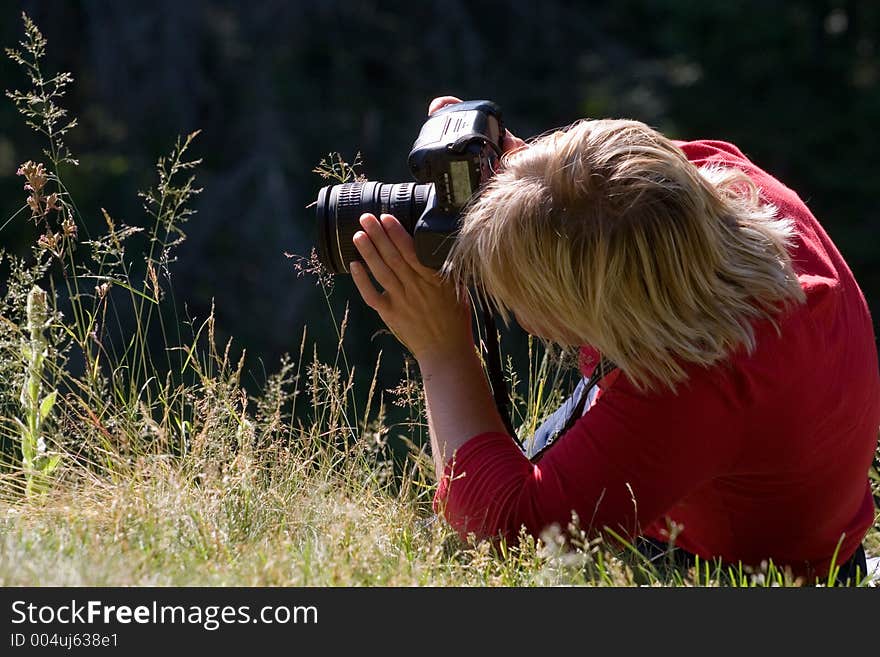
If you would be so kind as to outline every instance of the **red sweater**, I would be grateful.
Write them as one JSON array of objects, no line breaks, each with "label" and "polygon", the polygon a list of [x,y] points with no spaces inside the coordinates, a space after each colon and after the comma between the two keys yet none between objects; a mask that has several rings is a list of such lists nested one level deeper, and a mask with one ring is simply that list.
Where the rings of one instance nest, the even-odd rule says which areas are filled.
[{"label": "red sweater", "polygon": [[535,536],[553,522],[565,527],[575,511],[583,528],[610,528],[630,538],[640,534],[668,541],[671,522],[680,529],[675,544],[702,557],[755,565],[767,558],[807,576],[825,576],[836,549],[838,564],[852,556],[873,520],[873,505],[867,476],[880,425],[880,382],[875,341],[868,306],[851,272],[832,241],[796,194],[746,159],[734,145],[716,141],[678,143],[693,164],[716,163],[743,169],[762,190],[762,196],[795,222],[797,236],[792,251],[793,264],[808,300],[780,317],[781,337],[768,322],[755,323],[757,347],[751,355],[740,349],[714,368],[688,367],[688,380],[673,392],[640,393],[624,375],[605,381],[595,405],[536,463],[529,462],[505,433],[485,433],[472,437],[450,458],[435,496],[435,507],[462,536],[472,532],[484,537],[502,534],[512,541],[523,524]]}]

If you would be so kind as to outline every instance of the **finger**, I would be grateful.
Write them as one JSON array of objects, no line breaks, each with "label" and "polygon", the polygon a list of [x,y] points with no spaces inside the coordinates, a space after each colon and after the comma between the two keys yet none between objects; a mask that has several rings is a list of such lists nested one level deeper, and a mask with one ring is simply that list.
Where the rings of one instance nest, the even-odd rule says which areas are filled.
[{"label": "finger", "polygon": [[517,137],[508,130],[506,130],[502,141],[502,152],[507,153],[527,147],[525,141]]},{"label": "finger", "polygon": [[362,231],[358,231],[353,237],[353,243],[364,260],[370,272],[379,284],[386,290],[395,295],[402,295],[403,288],[401,282],[394,273],[383,260],[373,243],[368,234]]},{"label": "finger", "polygon": [[[364,213],[360,219],[360,224],[369,237],[384,262],[394,274],[401,283],[405,282],[410,269],[397,247],[386,232],[382,222],[376,219],[375,215]],[[391,218],[393,223],[399,223],[390,215],[383,215]]]},{"label": "finger", "polygon": [[364,267],[360,262],[354,261],[349,264],[349,269],[356,287],[367,305],[378,312],[383,312],[386,306],[385,300],[380,292],[375,287],[370,280]]},{"label": "finger", "polygon": [[388,214],[383,214],[380,219],[386,233],[408,266],[423,279],[436,284],[439,280],[437,272],[421,263],[416,253],[413,238],[399,222],[396,218]]},{"label": "finger", "polygon": [[428,114],[430,115],[448,105],[460,103],[463,101],[455,96],[442,96],[433,99],[429,105]]}]

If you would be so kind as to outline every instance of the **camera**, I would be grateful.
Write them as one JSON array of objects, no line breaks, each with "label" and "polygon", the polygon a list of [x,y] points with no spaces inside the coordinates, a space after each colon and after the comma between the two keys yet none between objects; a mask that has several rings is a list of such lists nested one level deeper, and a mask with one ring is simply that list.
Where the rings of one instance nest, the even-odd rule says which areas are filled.
[{"label": "camera", "polygon": [[438,270],[442,267],[453,243],[463,209],[493,175],[502,151],[501,144],[504,133],[500,107],[492,101],[478,100],[448,105],[431,114],[423,125],[408,157],[408,164],[416,183],[355,182],[322,187],[316,203],[317,251],[322,265],[332,273],[347,273],[349,262],[362,259],[352,242],[353,235],[360,230],[359,218],[364,213],[393,214],[413,237],[418,258],[423,265]]}]

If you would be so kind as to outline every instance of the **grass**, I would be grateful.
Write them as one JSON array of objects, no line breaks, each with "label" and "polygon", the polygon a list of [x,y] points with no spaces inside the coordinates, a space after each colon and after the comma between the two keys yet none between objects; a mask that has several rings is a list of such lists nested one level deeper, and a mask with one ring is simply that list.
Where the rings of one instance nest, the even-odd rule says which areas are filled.
[{"label": "grass", "polygon": [[[702,562],[691,568],[650,564],[633,551],[582,535],[575,527],[552,528],[538,540],[524,536],[517,546],[461,540],[430,511],[434,480],[431,461],[422,446],[427,432],[419,383],[408,367],[395,390],[380,390],[375,375],[366,393],[354,390],[354,373],[343,348],[348,315],[337,323],[338,349],[324,360],[303,331],[297,355],[283,359],[260,393],[249,396],[242,384],[244,358],[233,358],[233,344],[216,344],[213,313],[201,321],[178,317],[168,275],[185,221],[191,218],[198,160],[190,157],[196,134],[180,139],[157,167],[157,187],[143,194],[147,225],[126,227],[102,209],[106,232],[84,237],[84,219],[64,183],[63,172],[77,163],[64,144],[65,133],[75,125],[60,105],[69,74],[46,77],[40,66],[47,42],[26,16],[22,47],[7,52],[26,74],[32,89],[8,94],[30,126],[46,137],[45,163],[22,165],[30,197],[9,220],[32,221],[36,238],[30,255],[0,254],[5,266],[0,311],[0,579],[1,586],[196,585],[389,585],[394,586],[697,585],[769,586],[795,583],[771,564],[754,573]],[[543,413],[560,400],[559,385],[567,370],[561,360],[532,344],[526,381],[520,382],[510,361],[507,374],[514,389],[526,391],[514,399],[515,422],[527,436]],[[331,156],[317,171],[339,182],[358,174],[341,157]],[[406,421],[391,423],[388,404],[404,409]],[[29,296],[46,304],[39,314],[27,314]],[[166,348],[158,363],[149,343],[157,337]],[[297,263],[302,273],[315,272],[314,259]],[[409,446],[404,457],[390,448],[394,440]],[[331,311],[329,281],[319,276]],[[880,546],[877,530],[869,536],[869,545]]]}]

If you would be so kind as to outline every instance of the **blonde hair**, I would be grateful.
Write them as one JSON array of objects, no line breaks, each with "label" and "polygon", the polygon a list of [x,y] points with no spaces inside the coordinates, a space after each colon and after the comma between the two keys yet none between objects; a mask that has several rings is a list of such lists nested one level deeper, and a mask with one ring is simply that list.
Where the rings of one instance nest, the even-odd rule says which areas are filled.
[{"label": "blonde hair", "polygon": [[754,319],[772,319],[786,304],[805,300],[787,249],[794,232],[790,220],[776,217],[776,208],[761,201],[757,187],[742,171],[732,168],[696,168],[671,141],[641,122],[624,120],[583,120],[507,155],[501,168],[466,213],[444,271],[459,282],[474,283],[509,323],[511,310],[524,326],[540,327],[541,336],[562,345],[590,344],[611,360],[641,389],[664,385],[672,389],[686,378],[685,363],[711,366],[740,345],[755,349]]}]

